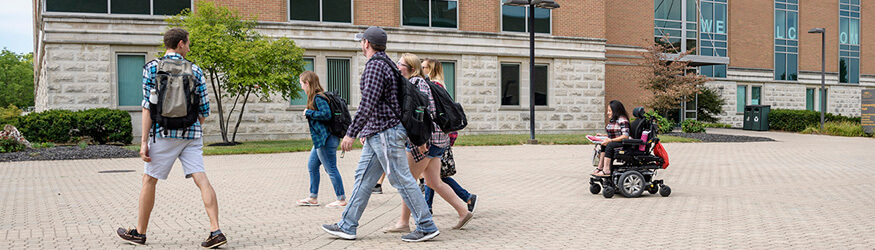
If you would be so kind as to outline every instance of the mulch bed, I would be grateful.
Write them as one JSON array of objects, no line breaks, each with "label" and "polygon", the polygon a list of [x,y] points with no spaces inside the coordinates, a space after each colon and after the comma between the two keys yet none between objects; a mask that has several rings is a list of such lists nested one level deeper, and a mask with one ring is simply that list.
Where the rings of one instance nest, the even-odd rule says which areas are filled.
[{"label": "mulch bed", "polygon": [[31,161],[60,160],[91,159],[114,158],[130,158],[139,157],[138,153],[120,146],[106,145],[90,145],[83,149],[78,146],[59,146],[51,148],[31,149],[27,149],[23,151],[8,153],[0,153],[0,162]]}]

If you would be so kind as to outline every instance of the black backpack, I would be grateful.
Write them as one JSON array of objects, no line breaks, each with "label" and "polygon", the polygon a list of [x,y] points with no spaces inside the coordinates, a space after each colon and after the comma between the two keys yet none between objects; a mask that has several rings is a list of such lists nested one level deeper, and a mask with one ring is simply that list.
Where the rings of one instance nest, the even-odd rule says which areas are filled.
[{"label": "black backpack", "polygon": [[429,85],[434,101],[436,110],[434,118],[434,122],[440,127],[443,132],[448,133],[460,130],[466,127],[468,123],[467,119],[461,104],[453,101],[446,89],[426,79],[426,81]]},{"label": "black backpack", "polygon": [[332,115],[330,121],[326,123],[329,133],[342,139],[346,135],[348,127],[352,124],[352,119],[347,106],[347,101],[333,91],[324,93],[327,98]]},{"label": "black backpack", "polygon": [[[150,116],[153,124],[158,124],[164,129],[165,133],[173,129],[183,129],[183,136],[187,133],[189,127],[198,121],[199,113],[200,97],[197,93],[197,82],[193,73],[191,62],[184,59],[176,59],[164,58],[157,60],[157,70],[154,82],[157,95],[157,104],[150,102]],[[152,134],[153,136],[158,132],[156,127]]]},{"label": "black backpack", "polygon": [[417,146],[422,145],[428,142],[434,129],[432,118],[428,111],[429,101],[427,94],[420,92],[416,86],[403,76],[392,61],[384,57],[373,56],[370,60],[377,59],[382,60],[391,66],[396,76],[396,83],[398,87],[397,97],[401,108],[401,114],[396,114],[399,118],[406,131],[409,141]]}]

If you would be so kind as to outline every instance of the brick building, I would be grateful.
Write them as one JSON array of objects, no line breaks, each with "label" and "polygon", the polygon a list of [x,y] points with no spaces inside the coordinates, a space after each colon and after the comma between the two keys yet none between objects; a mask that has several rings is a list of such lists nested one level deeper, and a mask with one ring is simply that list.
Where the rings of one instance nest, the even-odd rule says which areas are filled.
[{"label": "brick building", "polygon": [[[536,130],[545,133],[588,132],[601,130],[604,124],[604,106],[607,100],[620,99],[629,109],[640,104],[646,94],[638,86],[641,52],[664,34],[676,48],[697,48],[697,54],[688,57],[702,74],[713,76],[707,85],[718,89],[728,102],[721,120],[740,127],[738,108],[748,104],[769,104],[775,108],[818,109],[820,36],[804,32],[813,27],[826,27],[828,112],[859,116],[860,89],[875,85],[875,63],[868,62],[875,50],[860,49],[875,45],[875,41],[858,39],[861,31],[875,28],[873,6],[860,4],[860,0],[829,0],[799,3],[795,0],[656,0],[652,1],[556,0],[563,7],[552,10],[536,9],[534,27],[527,27],[525,7],[502,6],[498,0],[210,0],[220,5],[238,9],[247,17],[257,17],[261,34],[293,38],[304,49],[309,69],[316,71],[326,88],[344,93],[354,112],[360,99],[358,80],[366,60],[352,36],[371,25],[383,26],[389,35],[388,54],[394,59],[407,52],[442,61],[450,93],[467,108],[470,124],[465,133],[522,133],[528,130],[530,97],[536,99]],[[193,6],[193,1],[142,0],[136,1],[99,0],[34,0],[36,104],[38,110],[108,107],[131,111],[138,136],[141,66],[155,57],[161,43],[161,35],[165,29],[164,16]],[[299,111],[303,109],[302,100],[285,101],[278,97],[271,100],[255,100],[249,103],[237,138],[248,139],[306,138],[307,126]],[[527,30],[536,31],[536,72],[529,72]],[[209,118],[205,126],[207,141],[218,140],[218,122]],[[681,109],[695,110],[694,100]],[[537,81],[529,83],[529,75],[534,73]],[[535,96],[529,96],[529,88],[535,88]],[[679,116],[695,117],[679,111]]]}]

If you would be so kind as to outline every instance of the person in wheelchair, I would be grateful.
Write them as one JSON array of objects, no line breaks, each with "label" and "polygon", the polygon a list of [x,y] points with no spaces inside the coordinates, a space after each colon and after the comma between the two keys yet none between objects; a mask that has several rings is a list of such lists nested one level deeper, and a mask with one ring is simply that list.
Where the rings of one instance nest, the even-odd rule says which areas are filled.
[{"label": "person in wheelchair", "polygon": [[[609,139],[605,139],[601,144],[600,151],[600,157],[601,159],[597,168],[592,174],[598,176],[610,176],[611,170],[610,166],[614,150],[623,145],[622,140],[630,138],[630,124],[626,110],[623,104],[617,100],[612,100],[609,104],[606,113],[610,120],[606,127],[606,131]],[[610,154],[605,153],[610,151]]]}]

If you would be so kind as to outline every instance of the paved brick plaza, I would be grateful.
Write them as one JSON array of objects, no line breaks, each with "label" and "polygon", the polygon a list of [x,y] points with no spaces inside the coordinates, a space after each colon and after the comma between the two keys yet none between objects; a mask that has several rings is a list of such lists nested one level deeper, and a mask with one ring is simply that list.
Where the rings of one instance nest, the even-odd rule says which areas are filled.
[{"label": "paved brick plaza", "polygon": [[[459,172],[455,179],[481,199],[475,218],[464,230],[450,230],[458,218],[447,203],[436,197],[435,220],[442,234],[433,241],[422,243],[403,243],[399,234],[383,234],[381,230],[398,218],[401,200],[393,188],[384,187],[385,194],[372,196],[358,232],[359,241],[345,241],[328,236],[317,226],[338,221],[342,210],[319,207],[295,207],[294,201],[307,196],[308,174],[305,164],[309,153],[220,156],[206,156],[207,172],[219,196],[221,228],[230,239],[225,248],[350,248],[373,249],[421,247],[446,249],[467,248],[648,248],[798,248],[803,247],[872,249],[875,242],[871,229],[875,228],[875,162],[872,158],[875,139],[831,137],[770,132],[760,133],[736,130],[715,130],[711,133],[769,136],[777,142],[666,144],[673,166],[659,174],[674,191],[669,198],[651,194],[630,200],[619,195],[610,200],[588,192],[589,157],[593,146],[538,146],[460,147],[455,150]],[[134,248],[119,241],[114,228],[134,226],[143,162],[136,158],[125,159],[0,163],[0,248],[24,249],[49,248],[92,248],[101,249]],[[198,190],[191,180],[184,179],[178,164],[167,181],[159,181],[156,204],[148,234],[147,248],[194,248],[206,237],[208,224]],[[353,183],[353,171],[360,151],[353,151],[338,161],[348,194]],[[320,203],[330,202],[333,194],[328,177],[323,173]],[[137,170],[125,173],[97,173],[106,170]]]}]

